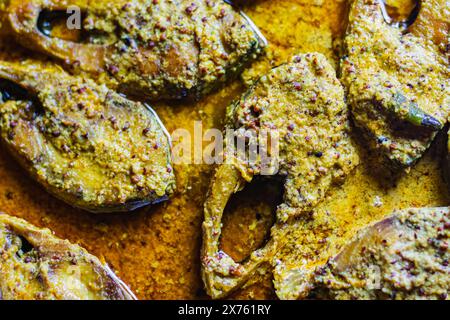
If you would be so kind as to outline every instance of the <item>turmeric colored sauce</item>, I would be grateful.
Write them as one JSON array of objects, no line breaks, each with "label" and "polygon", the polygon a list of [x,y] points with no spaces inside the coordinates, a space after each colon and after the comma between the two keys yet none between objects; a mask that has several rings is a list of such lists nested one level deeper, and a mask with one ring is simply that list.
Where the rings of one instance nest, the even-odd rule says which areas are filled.
[{"label": "turmeric colored sauce", "polygon": [[[213,167],[206,165],[176,165],[177,190],[168,202],[127,214],[95,215],[72,208],[49,195],[38,185],[32,181],[5,151],[1,148],[0,161],[0,210],[21,217],[38,226],[51,228],[58,236],[79,244],[108,263],[121,279],[128,284],[140,299],[187,299],[206,298],[200,276],[201,225],[203,218],[203,204],[209,184]],[[295,53],[321,51],[336,67],[338,63],[336,52],[344,31],[346,19],[346,1],[326,0],[261,0],[243,9],[267,37],[270,44],[266,55],[243,73],[244,82],[237,80],[218,92],[207,97],[198,102],[168,104],[155,102],[154,107],[170,132],[178,128],[187,128],[193,135],[194,121],[202,120],[204,129],[221,128],[226,106],[244,91],[246,83],[287,60]],[[363,141],[361,145],[361,164],[341,189],[331,193],[323,205],[332,207],[331,212],[337,215],[336,223],[338,227],[350,233],[367,223],[381,218],[395,209],[420,206],[442,206],[450,203],[446,185],[442,179],[440,161],[444,148],[442,141],[437,141],[425,157],[408,173],[397,178],[381,176],[365,154]],[[236,260],[242,260],[253,250],[262,245],[273,220],[273,213],[280,200],[280,192],[269,187],[266,182],[254,182],[231,201],[225,214],[222,241],[222,248]],[[261,272],[261,276],[244,289],[233,294],[231,298],[274,298],[271,272]],[[23,54],[18,48],[0,49],[0,58],[18,60]]]}]

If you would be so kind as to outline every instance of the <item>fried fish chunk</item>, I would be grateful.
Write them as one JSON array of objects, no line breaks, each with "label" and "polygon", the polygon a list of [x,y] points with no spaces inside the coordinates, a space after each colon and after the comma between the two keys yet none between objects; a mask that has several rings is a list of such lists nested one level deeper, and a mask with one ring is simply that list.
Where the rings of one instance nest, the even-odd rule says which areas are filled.
[{"label": "fried fish chunk", "polygon": [[[108,1],[72,0],[67,1],[27,0],[12,0],[7,10],[11,30],[18,42],[25,46],[63,60],[69,66],[79,70],[100,74],[114,84],[121,92],[153,99],[178,99],[186,97],[198,98],[206,94],[235,74],[239,73],[246,63],[256,58],[266,45],[266,41],[251,20],[242,13],[237,11],[229,4],[220,0],[123,0],[112,2]],[[78,39],[65,39],[52,35],[52,21],[58,13],[65,15],[66,10],[79,8],[82,16]],[[75,17],[67,16],[63,21],[71,22],[76,23]]]},{"label": "fried fish chunk", "polygon": [[21,219],[0,213],[0,299],[9,300],[137,300],[132,292],[111,270],[108,266],[79,246],[58,238],[48,229],[40,229]]},{"label": "fried fish chunk", "polygon": [[450,270],[448,263],[450,256],[448,247],[450,218],[449,213],[449,208],[426,208],[410,209],[398,211],[385,219],[361,230],[351,242],[334,258],[324,266],[317,269],[315,279],[316,293],[317,297],[332,299],[448,299],[450,284]]},{"label": "fried fish chunk", "polygon": [[170,138],[162,123],[151,108],[141,103],[131,101],[104,86],[99,86],[92,81],[70,76],[59,68],[52,66],[45,67],[29,62],[18,64],[0,61],[0,140],[30,174],[53,195],[74,206],[93,212],[129,211],[145,205],[165,200],[174,191],[175,179],[171,164],[170,145]]},{"label": "fried fish chunk", "polygon": [[[204,206],[205,218],[203,225],[202,274],[208,294],[215,298],[220,298],[244,283],[260,264],[264,262],[269,255],[270,245],[253,253],[247,264],[241,265],[235,262],[225,253],[218,250],[221,231],[221,222],[223,211],[231,195],[239,190],[256,175],[267,174],[284,178],[284,201],[277,209],[277,220],[282,223],[309,211],[323,199],[330,187],[342,181],[359,163],[359,157],[349,135],[349,115],[344,99],[344,91],[336,77],[334,70],[323,55],[314,53],[296,56],[292,62],[273,69],[244,94],[241,99],[231,105],[228,111],[226,129],[233,128],[238,136],[245,137],[249,129],[261,133],[266,130],[278,136],[278,153],[271,155],[272,160],[265,163],[262,157],[253,162],[248,158],[242,159],[238,153],[225,152],[225,163],[219,166],[211,183],[209,194]],[[264,141],[259,141],[260,146],[264,146]]]},{"label": "fried fish chunk", "polygon": [[348,99],[355,123],[365,134],[370,146],[378,150],[398,167],[407,167],[413,165],[425,152],[437,133],[446,124],[450,106],[450,74],[447,55],[449,42],[448,33],[449,29],[448,0],[423,0],[415,9],[410,20],[417,18],[409,28],[403,28],[412,22],[394,23],[387,13],[383,0],[354,0],[351,6],[348,29],[345,41],[346,54],[341,63],[342,75],[341,79],[348,92]]}]

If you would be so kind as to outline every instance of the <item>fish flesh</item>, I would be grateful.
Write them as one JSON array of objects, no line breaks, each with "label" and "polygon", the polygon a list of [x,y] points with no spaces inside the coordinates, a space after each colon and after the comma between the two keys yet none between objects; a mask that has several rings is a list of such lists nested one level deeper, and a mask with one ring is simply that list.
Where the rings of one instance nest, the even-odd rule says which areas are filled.
[{"label": "fish flesh", "polygon": [[246,134],[247,130],[270,131],[278,136],[279,154],[272,154],[274,160],[265,164],[260,157],[253,163],[226,148],[224,164],[219,165],[212,180],[209,193],[204,206],[205,219],[203,225],[202,273],[207,291],[213,298],[221,298],[244,283],[260,264],[270,255],[271,245],[254,252],[246,265],[240,265],[225,253],[219,250],[222,213],[231,195],[242,189],[244,185],[262,172],[263,165],[267,165],[271,176],[277,176],[284,180],[284,192],[283,203],[277,207],[277,222],[285,223],[308,212],[324,198],[331,186],[340,184],[345,178],[359,163],[359,158],[349,133],[349,113],[344,100],[344,91],[336,76],[335,71],[323,55],[316,53],[297,55],[291,62],[273,69],[261,78],[228,109],[227,114],[226,128],[234,129],[237,136]]},{"label": "fish flesh", "polygon": [[450,270],[448,263],[450,256],[448,245],[450,234],[450,209],[446,208],[419,208],[400,210],[380,221],[359,231],[353,240],[348,243],[336,257],[332,258],[326,265],[317,269],[315,273],[315,289],[313,294],[317,297],[329,299],[363,299],[367,300],[382,299],[448,299],[450,284]]},{"label": "fish flesh", "polygon": [[[247,63],[255,59],[263,50],[267,43],[259,30],[249,18],[229,4],[221,0],[125,0],[111,2],[102,0],[93,1],[87,0],[54,1],[40,0],[11,0],[7,9],[10,31],[19,43],[28,48],[62,60],[70,70],[92,73],[96,79],[104,79],[110,87],[125,94],[154,99],[179,99],[189,97],[197,99],[208,93],[231,77],[238,74]],[[79,36],[74,39],[65,39],[52,34],[52,21],[62,21],[67,25],[72,17],[66,13],[72,9],[81,16],[78,26],[73,26]],[[65,35],[72,30],[66,30]]]},{"label": "fish flesh", "polygon": [[354,0],[351,5],[348,29],[344,42],[345,54],[341,63],[341,79],[347,91],[347,96],[355,124],[363,133],[370,148],[379,152],[395,166],[402,168],[412,166],[426,151],[438,132],[446,124],[450,106],[450,71],[448,63],[449,27],[449,17],[443,12],[448,12],[448,0],[420,0],[407,22],[396,23],[389,17],[383,0]]},{"label": "fish flesh", "polygon": [[132,292],[111,270],[106,264],[79,246],[58,238],[49,229],[40,229],[22,219],[0,213],[0,300],[137,300]]}]

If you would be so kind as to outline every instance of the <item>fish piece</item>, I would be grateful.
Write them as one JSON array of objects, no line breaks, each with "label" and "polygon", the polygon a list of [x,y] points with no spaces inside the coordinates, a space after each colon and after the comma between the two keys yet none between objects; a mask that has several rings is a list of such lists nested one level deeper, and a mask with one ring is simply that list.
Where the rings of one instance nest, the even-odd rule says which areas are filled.
[{"label": "fish piece", "polygon": [[[68,1],[28,0],[12,0],[7,10],[11,31],[22,45],[62,60],[70,67],[95,74],[98,79],[105,78],[121,92],[153,99],[179,99],[187,97],[198,98],[208,93],[229,78],[239,73],[246,63],[256,58],[266,45],[266,41],[250,19],[227,3],[221,0],[135,0],[108,1],[72,0]],[[66,15],[67,9],[79,8],[82,17],[80,28],[73,39],[66,39],[52,35],[52,20],[61,20],[68,23],[76,21],[73,15]],[[57,18],[58,13],[64,18]],[[67,37],[67,31],[62,35]]]},{"label": "fish piece", "polygon": [[442,14],[449,11],[447,0],[429,0],[419,1],[409,20],[401,23],[396,23],[389,17],[383,1],[379,0],[355,0],[351,5],[348,28],[345,40],[346,54],[341,62],[342,75],[341,79],[348,92],[348,99],[356,126],[360,128],[366,137],[370,147],[378,150],[396,166],[401,167],[411,166],[421,157],[435,137],[437,132],[446,124],[450,106],[449,83],[450,75],[447,56],[449,40],[448,35],[449,26],[448,15]]},{"label": "fish piece", "polygon": [[448,299],[450,284],[450,268],[448,264],[450,257],[448,246],[450,221],[449,208],[426,208],[410,209],[398,211],[385,219],[361,230],[352,241],[343,248],[341,252],[324,266],[317,269],[315,277],[315,295],[322,298],[337,299]]},{"label": "fish piece", "polygon": [[[231,195],[239,190],[256,175],[267,175],[278,176],[284,179],[284,195],[283,202],[277,209],[277,219],[281,224],[310,210],[322,200],[331,186],[338,184],[359,164],[359,158],[349,135],[349,115],[344,99],[344,91],[336,77],[334,70],[323,55],[314,53],[296,56],[292,62],[273,69],[259,80],[228,109],[226,129],[234,129],[238,138],[244,138],[249,130],[254,130],[258,133],[268,132],[278,137],[278,151],[269,156],[273,159],[266,161],[261,155],[254,162],[239,155],[239,150],[231,152],[227,145],[225,153],[225,163],[219,166],[212,181],[208,197],[205,203],[205,219],[203,225],[202,273],[208,294],[215,298],[223,297],[244,283],[261,264],[266,262],[272,249],[270,244],[252,254],[248,262],[244,266],[235,262],[225,253],[219,250],[222,213]],[[259,146],[264,147],[264,138],[260,138]]]},{"label": "fish piece", "polygon": [[91,80],[70,76],[59,68],[52,66],[45,67],[29,62],[19,64],[0,62],[0,139],[10,152],[31,175],[53,195],[74,206],[93,212],[125,212],[167,199],[175,187],[175,179],[171,164],[170,137],[156,114],[149,106],[129,100],[104,86],[99,86]]},{"label": "fish piece", "polygon": [[0,213],[0,299],[7,300],[137,300],[132,292],[111,270],[108,266],[79,246],[58,238],[48,229],[38,228],[22,219]]}]

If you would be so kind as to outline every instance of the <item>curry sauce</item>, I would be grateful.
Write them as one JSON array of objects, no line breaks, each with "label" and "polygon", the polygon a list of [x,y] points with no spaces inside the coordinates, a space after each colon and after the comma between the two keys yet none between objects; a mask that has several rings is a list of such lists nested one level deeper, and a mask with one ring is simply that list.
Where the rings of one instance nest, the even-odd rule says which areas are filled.
[{"label": "curry sauce", "polygon": [[[57,236],[79,244],[93,254],[105,260],[122,280],[127,283],[139,299],[187,299],[206,298],[200,275],[201,226],[203,219],[203,206],[214,167],[207,165],[174,165],[178,187],[171,199],[164,203],[127,214],[94,215],[71,207],[53,197],[31,180],[3,148],[0,157],[0,207],[2,211],[21,217],[40,227],[51,228]],[[286,62],[297,53],[316,52],[324,54],[336,69],[347,16],[346,1],[324,0],[259,0],[242,8],[260,29],[269,42],[266,54],[245,71],[240,79],[226,85],[223,89],[196,102],[156,103],[152,105],[170,133],[179,127],[194,132],[193,121],[201,120],[204,128],[222,128],[226,107],[243,93],[251,82],[272,68]],[[315,254],[319,250],[326,252],[327,240],[336,247],[344,245],[338,238],[343,235],[354,235],[358,229],[389,214],[395,209],[414,207],[433,207],[450,205],[448,188],[442,177],[441,161],[445,152],[444,138],[439,136],[425,156],[410,171],[393,175],[375,161],[376,155],[368,151],[356,133],[354,139],[358,143],[361,163],[341,187],[331,191],[318,210],[333,217],[331,236],[312,225],[305,225],[305,229],[284,233],[282,238],[289,241],[289,235],[296,239],[303,233],[304,242],[300,245],[288,241],[284,249],[289,252],[289,259],[294,262],[300,255]],[[274,218],[275,207],[280,203],[280,189],[263,181],[255,181],[233,199],[225,211],[221,248],[238,262],[244,260],[250,252],[263,245]],[[233,294],[231,298],[275,298],[271,271],[264,267],[247,286]],[[28,52],[10,44],[11,40],[2,34],[0,58],[15,61],[29,56]],[[322,253],[315,264],[325,263]],[[276,270],[275,278],[286,270]],[[37,55],[35,59],[45,59]]]}]

